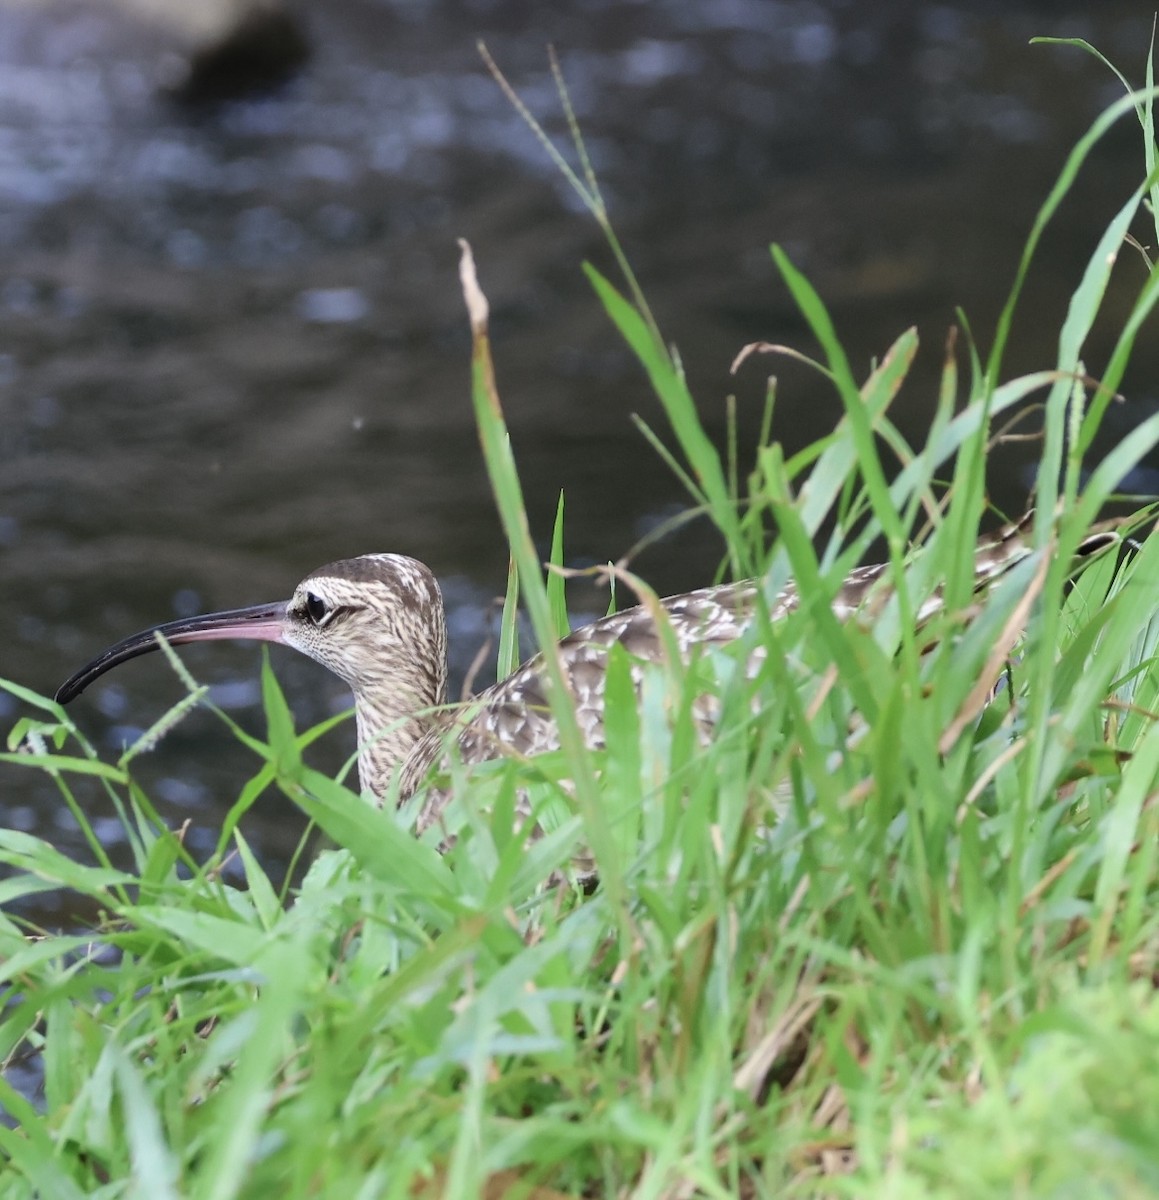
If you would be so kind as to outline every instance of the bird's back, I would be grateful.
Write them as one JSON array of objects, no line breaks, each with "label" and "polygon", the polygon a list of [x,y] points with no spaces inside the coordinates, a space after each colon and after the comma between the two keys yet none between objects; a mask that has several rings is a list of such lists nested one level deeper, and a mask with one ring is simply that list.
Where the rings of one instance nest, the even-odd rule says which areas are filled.
[{"label": "bird's back", "polygon": [[[758,596],[758,583],[748,580],[708,587],[611,614],[570,634],[559,643],[560,662],[575,703],[580,730],[587,744],[597,749],[604,745],[604,695],[608,653],[613,644],[621,644],[629,656],[638,688],[645,664],[663,661],[671,646],[684,662],[694,655],[730,644],[752,624]],[[526,757],[558,749],[559,737],[547,692],[548,682],[542,654],[536,654],[505,678],[447,716],[418,741],[403,767],[401,793],[405,798],[420,784],[450,737],[457,738],[459,758],[468,765],[508,754]],[[1032,514],[981,539],[974,553],[975,590],[982,590],[1032,552],[1028,537]],[[847,620],[863,608],[870,596],[888,596],[888,563],[858,567],[846,577],[830,605],[840,620]],[[779,620],[801,604],[797,586],[791,582],[769,602],[769,619]],[[1077,553],[1085,557],[1121,540],[1109,523],[1085,538]],[[447,799],[445,791],[432,788],[419,825],[434,819]],[[919,608],[918,621],[928,621],[943,605],[937,590]],[[710,725],[714,705],[702,705],[701,724]],[[663,634],[657,625],[657,605],[668,628]]]}]

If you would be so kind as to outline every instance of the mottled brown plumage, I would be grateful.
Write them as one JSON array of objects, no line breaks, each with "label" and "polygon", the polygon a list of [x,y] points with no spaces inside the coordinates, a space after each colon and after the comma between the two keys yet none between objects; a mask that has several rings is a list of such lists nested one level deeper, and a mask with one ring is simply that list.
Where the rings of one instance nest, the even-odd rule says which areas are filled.
[{"label": "mottled brown plumage", "polygon": [[[64,704],[110,667],[157,647],[158,632],[173,644],[212,638],[257,638],[290,644],[329,668],[350,686],[355,696],[362,788],[381,800],[397,775],[400,799],[413,795],[452,739],[464,764],[478,763],[508,753],[529,756],[558,748],[558,732],[550,710],[541,655],[532,658],[463,708],[446,709],[447,665],[446,624],[441,594],[432,572],[418,560],[395,554],[375,554],[329,564],[306,576],[288,602],[175,621],[127,638],[79,671],[58,690],[57,699]],[[590,746],[603,744],[603,703],[606,657],[609,647],[619,642],[634,660],[638,687],[642,663],[661,659],[663,644],[651,612],[643,605],[603,618],[568,636],[559,645],[560,660],[575,702],[581,731]],[[685,659],[696,649],[723,646],[739,637],[752,621],[758,585],[747,581],[701,589],[661,601],[679,652]],[[1031,552],[1024,535],[1028,518],[980,541],[975,556],[976,587],[981,588]],[[882,564],[857,568],[847,578],[832,605],[838,617],[845,620],[861,608],[887,570]],[[791,583],[771,602],[770,617],[777,620],[798,606],[798,592]],[[445,791],[429,789],[419,825],[435,820],[448,799]],[[1119,539],[1115,533],[1093,533],[1081,547],[1087,554]],[[941,604],[936,594],[921,607],[919,622],[928,619]],[[696,712],[707,735],[714,715],[711,703]]]}]

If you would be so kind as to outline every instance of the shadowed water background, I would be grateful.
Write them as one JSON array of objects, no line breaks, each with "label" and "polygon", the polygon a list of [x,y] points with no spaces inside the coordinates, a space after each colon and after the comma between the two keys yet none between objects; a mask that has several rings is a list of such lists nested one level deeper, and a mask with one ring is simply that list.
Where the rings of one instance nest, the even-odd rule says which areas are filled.
[{"label": "shadowed water background", "polygon": [[[494,353],[534,532],[546,547],[559,489],[566,492],[568,562],[579,566],[618,557],[685,502],[679,485],[632,427],[630,413],[659,418],[645,381],[582,278],[582,260],[612,269],[600,236],[483,67],[474,44],[481,36],[534,112],[563,132],[544,46],[554,42],[612,215],[666,336],[679,347],[708,429],[724,440],[726,395],[737,394],[742,448],[759,423],[767,371],[779,374],[775,435],[794,447],[827,431],[841,414],[830,388],[801,366],[761,359],[730,379],[727,366],[742,344],[761,338],[815,350],[766,250],[779,241],[825,297],[858,375],[912,324],[924,345],[895,417],[913,439],[923,435],[954,310],[963,307],[984,350],[1032,221],[1072,144],[1121,89],[1108,72],[1080,51],[1027,45],[1032,35],[1085,36],[1140,81],[1151,27],[1139,5],[852,3],[570,1],[556,4],[333,1],[301,11],[315,53],[301,76],[275,95],[191,114],[157,94],[168,42],[102,7],[0,8],[0,585],[6,618],[0,674],[50,694],[71,671],[121,636],[174,616],[288,597],[300,576],[326,561],[369,551],[403,551],[429,562],[446,588],[455,689],[487,631],[489,602],[505,586],[506,554],[474,435],[469,396],[469,341],[456,274],[456,237],[470,238],[492,307]],[[1142,173],[1137,126],[1126,120],[1089,166],[1046,236],[1015,327],[1007,373],[1051,366],[1066,301],[1105,224]],[[193,714],[135,769],[163,814],[199,852],[215,842],[222,817],[258,764],[206,713]],[[73,705],[73,718],[112,757],[183,692],[157,655],[119,668]],[[259,650],[221,643],[182,651],[185,662],[235,720],[260,733]],[[4,768],[0,820],[82,854],[77,827],[50,783]],[[701,523],[641,555],[635,566],[663,593],[696,587],[715,577],[721,545]],[[318,667],[278,647],[271,654],[301,727],[348,705],[344,688]],[[246,818],[242,829],[275,874],[286,862],[305,823],[287,801],[269,793]],[[1127,254],[1086,364],[1097,373],[1143,275],[1142,261]],[[1015,511],[1031,483],[1025,446],[996,456],[992,497]],[[1141,337],[1122,422],[1152,410],[1155,345]],[[114,853],[121,833],[98,789],[79,780],[76,789]],[[316,748],[312,761],[333,768],[354,746],[351,723]],[[11,726],[21,709],[0,696],[0,717]]]}]

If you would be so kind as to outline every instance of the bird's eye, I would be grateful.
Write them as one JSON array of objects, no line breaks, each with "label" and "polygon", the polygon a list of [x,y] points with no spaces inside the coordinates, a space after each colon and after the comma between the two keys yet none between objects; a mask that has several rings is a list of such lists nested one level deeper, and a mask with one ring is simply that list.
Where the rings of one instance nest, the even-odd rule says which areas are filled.
[{"label": "bird's eye", "polygon": [[311,623],[317,626],[323,625],[330,612],[329,605],[316,593],[308,592],[305,597],[305,612]]}]

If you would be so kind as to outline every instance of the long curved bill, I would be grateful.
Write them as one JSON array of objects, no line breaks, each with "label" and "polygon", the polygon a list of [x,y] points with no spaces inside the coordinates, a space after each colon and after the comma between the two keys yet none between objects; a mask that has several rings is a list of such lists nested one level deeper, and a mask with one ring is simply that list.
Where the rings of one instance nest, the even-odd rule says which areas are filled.
[{"label": "long curved bill", "polygon": [[221,639],[258,640],[284,642],[287,601],[171,621],[137,633],[112,646],[65,681],[55,693],[57,703],[66,704],[80,694],[97,678],[121,663],[159,648],[158,633],[172,644]]}]

